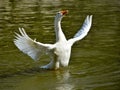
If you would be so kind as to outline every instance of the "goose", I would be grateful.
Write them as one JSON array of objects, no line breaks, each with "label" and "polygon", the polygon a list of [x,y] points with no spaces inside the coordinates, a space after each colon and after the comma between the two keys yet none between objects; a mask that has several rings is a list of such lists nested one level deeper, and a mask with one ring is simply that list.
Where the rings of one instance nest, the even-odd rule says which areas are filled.
[{"label": "goose", "polygon": [[24,28],[19,28],[19,30],[20,34],[19,34],[15,32],[15,36],[14,43],[18,49],[29,56],[35,61],[39,60],[42,55],[44,54],[48,54],[50,57],[50,61],[47,65],[41,66],[40,67],[40,68],[45,69],[53,69],[55,70],[63,67],[67,67],[68,66],[71,54],[71,48],[74,43],[84,38],[88,33],[91,27],[92,21],[92,15],[87,15],[87,16],[82,26],[74,36],[73,38],[67,40],[62,30],[61,25],[61,21],[64,15],[66,15],[68,12],[68,10],[64,10],[57,12],[57,13],[55,17],[54,23],[54,27],[56,36],[56,42],[53,44],[46,44],[39,42],[37,42],[37,41],[30,38],[25,31]]}]

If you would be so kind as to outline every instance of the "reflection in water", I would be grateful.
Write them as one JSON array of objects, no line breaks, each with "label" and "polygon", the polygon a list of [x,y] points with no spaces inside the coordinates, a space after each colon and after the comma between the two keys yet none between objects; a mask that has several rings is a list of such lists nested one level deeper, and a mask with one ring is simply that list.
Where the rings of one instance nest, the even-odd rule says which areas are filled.
[{"label": "reflection in water", "polygon": [[[65,70],[51,71],[43,71],[41,70],[40,72],[35,74],[36,75],[31,76],[27,75],[26,77],[18,76],[21,78],[23,78],[23,80],[20,80],[19,85],[18,83],[16,88],[15,86],[15,90],[39,90],[39,88],[43,90],[73,90],[74,86],[73,84],[75,83],[68,80],[70,80],[70,75],[69,70]],[[47,80],[49,81],[46,81]]]},{"label": "reflection in water", "polygon": [[56,71],[56,76],[58,80],[59,84],[56,86],[56,90],[73,90],[74,86],[73,83],[69,82],[70,76],[69,70],[67,69],[68,70],[60,71]]}]

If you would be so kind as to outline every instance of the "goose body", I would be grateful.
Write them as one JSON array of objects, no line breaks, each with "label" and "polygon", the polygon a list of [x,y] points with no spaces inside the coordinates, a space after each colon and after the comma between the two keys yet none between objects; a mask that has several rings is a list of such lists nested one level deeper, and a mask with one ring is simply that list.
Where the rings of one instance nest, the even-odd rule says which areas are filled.
[{"label": "goose body", "polygon": [[18,48],[19,49],[24,53],[28,55],[34,60],[39,60],[39,58],[40,58],[42,54],[47,53],[50,55],[50,59],[51,59],[50,63],[44,66],[41,66],[41,68],[48,69],[57,69],[61,67],[65,67],[68,66],[70,58],[71,52],[71,48],[72,46],[75,42],[80,40],[84,38],[88,33],[91,27],[92,21],[92,15],[89,16],[89,14],[86,18],[83,24],[83,25],[80,30],[79,29],[77,33],[76,33],[74,37],[68,40],[66,38],[63,32],[62,33],[61,25],[61,21],[63,17],[67,12],[68,14],[68,11],[67,10],[61,11],[56,14],[54,24],[56,36],[56,43],[54,44],[44,44],[40,42],[37,42],[37,41],[30,38],[25,31],[24,28],[19,28],[19,30],[21,34],[16,33],[16,39],[14,39],[14,42],[15,44]]}]

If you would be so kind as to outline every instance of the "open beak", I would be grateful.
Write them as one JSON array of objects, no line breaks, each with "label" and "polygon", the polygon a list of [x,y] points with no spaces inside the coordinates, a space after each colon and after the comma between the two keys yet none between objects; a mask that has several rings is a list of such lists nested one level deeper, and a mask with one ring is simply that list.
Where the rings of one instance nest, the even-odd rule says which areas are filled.
[{"label": "open beak", "polygon": [[68,10],[63,10],[59,12],[62,14],[63,15],[68,14]]}]

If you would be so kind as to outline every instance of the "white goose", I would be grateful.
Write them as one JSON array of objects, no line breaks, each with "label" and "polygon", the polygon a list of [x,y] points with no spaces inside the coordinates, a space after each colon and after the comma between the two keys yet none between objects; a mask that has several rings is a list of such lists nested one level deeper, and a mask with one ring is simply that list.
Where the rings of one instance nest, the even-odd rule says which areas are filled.
[{"label": "white goose", "polygon": [[48,69],[57,69],[61,67],[65,67],[68,66],[71,53],[71,48],[72,46],[75,42],[80,40],[84,38],[88,33],[91,27],[92,21],[92,15],[89,16],[89,14],[86,18],[81,29],[76,33],[74,37],[68,40],[66,38],[63,32],[62,33],[61,25],[61,21],[63,16],[69,12],[66,10],[62,11],[61,11],[56,14],[54,23],[56,36],[56,43],[54,44],[45,44],[38,42],[37,41],[32,39],[28,36],[23,28],[19,28],[19,30],[21,34],[21,35],[17,33],[15,33],[16,35],[16,39],[14,39],[14,42],[15,44],[18,48],[19,49],[24,53],[28,55],[34,60],[39,60],[40,56],[44,53],[48,53],[50,55],[51,59],[50,63],[44,66],[41,66],[41,68]]}]

